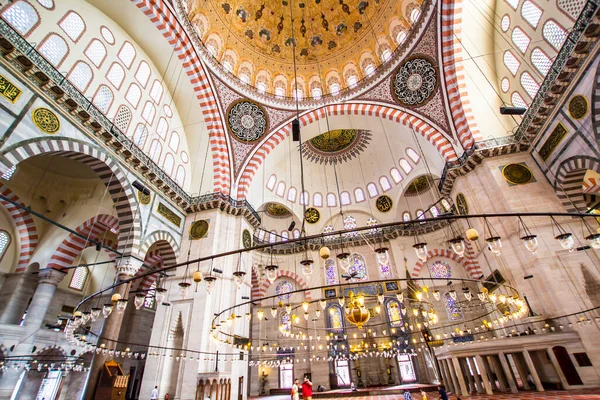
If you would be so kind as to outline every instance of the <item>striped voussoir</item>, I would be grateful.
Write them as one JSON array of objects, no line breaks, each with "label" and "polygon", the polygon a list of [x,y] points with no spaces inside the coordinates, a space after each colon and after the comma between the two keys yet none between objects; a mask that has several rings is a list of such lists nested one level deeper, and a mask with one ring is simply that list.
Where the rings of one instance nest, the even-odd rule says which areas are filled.
[{"label": "striped voussoir", "polygon": [[[483,274],[481,267],[478,262],[474,257],[474,253],[469,243],[466,243],[467,247],[466,251],[467,255],[466,257],[459,256],[451,250],[443,249],[432,249],[427,252],[428,260],[434,257],[439,257],[451,259],[463,266],[471,279],[477,279]],[[423,261],[418,261],[415,266],[411,274],[413,278],[417,278],[419,275],[424,263]]]},{"label": "striped voussoir", "polygon": [[584,179],[587,170],[592,170],[600,173],[600,160],[587,156],[575,156],[569,158],[561,163],[556,172],[556,179],[554,183],[554,187],[558,197],[561,201],[567,212],[586,212],[587,206],[583,191]]},{"label": "striped voussoir", "polygon": [[[16,268],[16,272],[21,272],[26,269],[38,243],[38,233],[33,219],[30,213],[22,209],[3,199],[0,199],[0,204],[2,204],[12,219],[15,226],[15,231],[18,235],[20,249],[18,262]],[[12,192],[8,187],[0,182],[0,193],[7,198],[19,204],[22,204],[17,195]]]},{"label": "striped voussoir", "polygon": [[[306,113],[299,118],[302,127],[321,119],[328,115],[362,115],[380,117],[394,121],[410,127],[420,134],[432,144],[446,161],[453,161],[457,159],[456,153],[450,141],[441,133],[426,122],[417,117],[387,106],[352,103],[345,103],[326,106]],[[246,166],[238,181],[237,199],[242,199],[246,197],[248,191],[254,175],[268,154],[291,133],[291,122],[272,133],[269,138],[258,147]]]},{"label": "striped voussoir", "polygon": [[0,169],[2,173],[30,157],[43,154],[64,157],[81,162],[90,167],[96,173],[106,186],[114,204],[119,222],[119,236],[118,251],[127,255],[137,252],[139,246],[141,229],[139,217],[134,220],[134,215],[136,215],[137,203],[133,190],[119,164],[99,148],[88,143],[80,142],[72,139],[58,138],[40,138],[28,141],[18,147],[11,147],[0,156]]},{"label": "striped voussoir", "polygon": [[600,179],[591,177],[593,178],[589,178],[583,182],[583,193],[589,194],[593,194],[597,195],[600,194]]},{"label": "striped voussoir", "polygon": [[462,0],[442,0],[441,25],[442,59],[447,96],[450,110],[459,141],[464,149],[471,148],[476,141],[482,140],[482,136],[477,127],[471,108],[467,90],[462,56],[462,45],[460,41],[462,34]]},{"label": "striped voussoir", "polygon": [[[57,269],[70,267],[83,250],[94,244],[90,241],[101,241],[104,233],[112,228],[114,229],[119,223],[115,217],[105,214],[101,214],[86,221],[75,229],[76,232],[88,239],[86,239],[71,233],[64,239],[55,251],[49,262],[48,267]],[[108,252],[114,260],[117,254],[113,252]]]},{"label": "striped voussoir", "polygon": [[[168,232],[162,231],[156,231],[146,238],[142,247],[142,249],[149,249],[145,251],[144,264],[150,268],[153,269],[172,266],[176,264],[179,253],[179,247],[172,236]],[[150,288],[152,284],[156,281],[157,276],[156,274],[145,276],[139,286],[139,288],[143,290]],[[141,268],[135,276],[139,276],[144,273],[148,272],[148,269]]]},{"label": "striped voussoir", "polygon": [[231,175],[228,145],[225,135],[224,127],[215,97],[210,86],[204,66],[189,37],[176,17],[163,0],[131,0],[151,21],[173,47],[175,52],[182,63],[184,69],[189,78],[202,110],[209,134],[210,145],[213,157],[214,190],[230,195]]},{"label": "striped voussoir", "polygon": [[[302,289],[306,290],[305,295],[305,299],[310,302],[312,299],[307,283],[299,276],[292,271],[288,270],[278,270],[276,275],[276,279],[282,277],[286,277],[290,278],[296,282]],[[258,297],[259,299],[265,296],[267,291],[272,284],[266,278],[260,286],[259,295]],[[294,289],[298,291],[298,288]]]},{"label": "striped voussoir", "polygon": [[258,275],[256,270],[254,266],[253,266],[251,270],[251,298],[252,300],[256,300],[260,298],[260,285]]},{"label": "striped voussoir", "polygon": [[594,86],[594,90],[592,94],[592,122],[594,129],[596,142],[600,140],[600,64],[596,70],[595,81]]}]

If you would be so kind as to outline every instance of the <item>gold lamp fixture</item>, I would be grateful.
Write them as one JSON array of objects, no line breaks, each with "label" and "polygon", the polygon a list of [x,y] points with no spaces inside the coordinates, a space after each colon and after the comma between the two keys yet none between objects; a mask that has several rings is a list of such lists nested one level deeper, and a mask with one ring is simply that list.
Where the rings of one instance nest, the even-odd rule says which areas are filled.
[{"label": "gold lamp fixture", "polygon": [[370,318],[369,310],[365,306],[365,298],[361,295],[355,296],[353,292],[349,292],[349,298],[348,307],[349,311],[346,315],[347,320],[351,323],[357,326],[360,331],[366,322],[367,323]]}]

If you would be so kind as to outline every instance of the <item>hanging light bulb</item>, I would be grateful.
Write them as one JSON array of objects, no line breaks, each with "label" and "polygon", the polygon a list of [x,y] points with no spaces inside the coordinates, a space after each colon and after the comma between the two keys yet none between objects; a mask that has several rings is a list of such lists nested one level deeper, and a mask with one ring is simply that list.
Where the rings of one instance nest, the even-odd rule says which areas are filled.
[{"label": "hanging light bulb", "polygon": [[85,325],[89,321],[91,316],[90,312],[82,312],[81,316],[82,318],[82,323]]},{"label": "hanging light bulb", "polygon": [[415,248],[414,249],[418,258],[422,261],[424,262],[428,259],[427,252],[427,243],[425,242],[420,242],[422,243],[417,243],[411,247]]},{"label": "hanging light bulb", "polygon": [[260,308],[257,312],[257,319],[258,317],[259,321],[263,321],[262,320],[264,316],[264,311],[261,309]]},{"label": "hanging light bulb", "polygon": [[457,300],[457,295],[455,290],[451,290],[448,292],[450,296],[453,300]]},{"label": "hanging light bulb", "polygon": [[385,296],[383,294],[379,294],[377,295],[378,301],[379,303],[383,303],[385,299]]},{"label": "hanging light bulb", "polygon": [[271,310],[271,314],[273,318],[276,318],[277,314],[277,309],[276,307],[272,307]]},{"label": "hanging light bulb", "polygon": [[434,290],[433,292],[433,296],[436,301],[439,301],[441,296],[440,297],[440,293],[439,290]]},{"label": "hanging light bulb", "polygon": [[143,306],[145,299],[145,295],[143,294],[137,294],[134,299],[134,305],[137,311],[138,310]]},{"label": "hanging light bulb", "polygon": [[111,301],[112,303],[116,303],[117,301],[121,299],[121,294],[119,293],[114,293],[111,297]]},{"label": "hanging light bulb", "polygon": [[341,296],[338,298],[338,302],[341,307],[343,307],[345,303],[345,297]]},{"label": "hanging light bulb", "polygon": [[309,313],[305,312],[304,315],[304,319],[307,320],[309,319]]},{"label": "hanging light bulb", "polygon": [[380,305],[376,305],[375,308],[375,312],[378,314],[380,314],[381,310],[381,306]]},{"label": "hanging light bulb", "polygon": [[285,307],[286,313],[289,314],[290,314],[292,310],[292,306],[291,304],[287,304]]},{"label": "hanging light bulb", "polygon": [[305,301],[303,302],[302,303],[302,307],[305,312],[307,312],[309,308],[309,303]]},{"label": "hanging light bulb", "polygon": [[329,258],[330,256],[330,249],[326,246],[322,246],[319,250],[319,256],[323,259],[325,260]]},{"label": "hanging light bulb", "polygon": [[303,266],[302,270],[303,274],[307,277],[309,277],[312,275],[313,271],[313,260],[309,259],[305,259],[299,262]]},{"label": "hanging light bulb", "polygon": [[155,298],[157,303],[161,303],[165,300],[167,289],[163,288],[156,288],[155,291]]},{"label": "hanging light bulb", "polygon": [[201,271],[198,270],[194,272],[193,277],[193,281],[196,283],[198,283],[202,281],[203,277],[203,275]]},{"label": "hanging light bulb", "polygon": [[491,251],[498,256],[500,256],[500,252],[502,247],[501,237],[499,236],[494,236],[485,239],[488,244],[488,247],[490,251]]},{"label": "hanging light bulb", "polygon": [[418,301],[422,301],[423,297],[423,293],[421,291],[417,291],[416,293],[415,291],[415,296],[417,300]]},{"label": "hanging light bulb", "polygon": [[118,313],[123,313],[126,308],[128,301],[127,299],[120,299],[117,301],[116,308]]},{"label": "hanging light bulb", "polygon": [[251,320],[252,316],[253,315],[249,312],[247,312],[246,315],[246,320],[249,321]]},{"label": "hanging light bulb", "polygon": [[473,228],[469,228],[466,232],[466,236],[469,241],[475,241],[479,238],[479,234],[477,230]]},{"label": "hanging light bulb", "polygon": [[234,278],[234,282],[236,285],[239,290],[243,285],[244,283],[244,277],[246,274],[246,272],[242,271],[235,271],[234,273],[233,271]]},{"label": "hanging light bulb", "polygon": [[323,300],[319,300],[319,305],[323,311],[324,309],[325,311],[326,305],[326,300],[322,299]]},{"label": "hanging light bulb", "polygon": [[183,299],[187,297],[189,288],[192,285],[188,282],[181,282],[177,285],[179,286],[180,295],[181,299]]},{"label": "hanging light bulb", "polygon": [[403,292],[399,291],[401,292],[396,293],[396,297],[399,302],[403,302],[404,298]]},{"label": "hanging light bulb", "polygon": [[523,242],[525,246],[531,253],[536,254],[539,244],[537,239],[537,235],[528,235],[520,238]]},{"label": "hanging light bulb", "polygon": [[449,242],[455,254],[462,257],[464,254],[466,248],[465,245],[464,240],[462,237],[458,236],[456,238],[449,240]]},{"label": "hanging light bulb", "polygon": [[376,257],[379,264],[384,265],[389,265],[389,261],[390,263],[389,257],[388,248],[384,247],[378,247],[380,248],[375,249]]},{"label": "hanging light bulb", "polygon": [[465,290],[467,291],[464,291],[464,295],[467,300],[470,301],[472,298],[472,294],[469,290]]},{"label": "hanging light bulb", "polygon": [[267,265],[266,267],[265,265],[266,273],[266,279],[271,283],[272,283],[276,280],[278,267],[277,265]]},{"label": "hanging light bulb", "polygon": [[477,295],[479,299],[481,302],[485,301],[485,293],[481,291],[477,293]]},{"label": "hanging light bulb", "polygon": [[102,311],[101,308],[95,307],[91,309],[91,319],[92,321],[96,321],[99,316],[101,311]]},{"label": "hanging light bulb", "polygon": [[593,248],[594,249],[600,249],[600,234],[596,233],[597,234],[592,234],[584,238],[588,241],[589,246]]},{"label": "hanging light bulb", "polygon": [[293,316],[293,320],[296,325],[299,324],[300,320],[299,316],[295,316],[297,315]]},{"label": "hanging light bulb", "polygon": [[102,309],[103,317],[106,318],[112,313],[113,309],[113,305],[111,304],[104,304]]},{"label": "hanging light bulb", "polygon": [[206,286],[207,293],[210,294],[212,291],[214,287],[214,284],[217,278],[211,275],[207,276],[204,279]]},{"label": "hanging light bulb", "polygon": [[563,249],[571,251],[574,247],[575,243],[572,233],[562,233],[564,234],[557,235],[554,239],[558,240]]},{"label": "hanging light bulb", "polygon": [[350,266],[350,254],[345,252],[343,252],[337,255],[338,263],[339,267],[345,272],[347,272]]},{"label": "hanging light bulb", "polygon": [[320,318],[321,314],[321,310],[317,309],[315,311],[315,316],[317,319]]}]

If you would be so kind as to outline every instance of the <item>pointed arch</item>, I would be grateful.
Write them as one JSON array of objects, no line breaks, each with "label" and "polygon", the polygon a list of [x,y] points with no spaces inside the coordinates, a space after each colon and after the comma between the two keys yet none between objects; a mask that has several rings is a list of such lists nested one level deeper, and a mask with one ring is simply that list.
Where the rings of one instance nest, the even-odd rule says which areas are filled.
[{"label": "pointed arch", "polygon": [[[312,300],[310,289],[306,281],[298,275],[292,271],[286,270],[281,270],[281,269],[277,271],[276,278],[277,279],[281,277],[287,277],[293,279],[301,288],[305,290],[305,299],[308,301]],[[259,295],[258,297],[259,299],[265,296],[267,291],[272,284],[272,283],[265,279],[260,286]]]},{"label": "pointed arch", "polygon": [[[144,264],[151,268],[159,268],[165,266],[173,266],[176,262],[180,252],[180,248],[176,240],[168,231],[156,231],[147,236],[140,248],[140,256],[144,255]],[[148,290],[156,280],[157,275],[147,275],[138,285],[138,290]],[[148,271],[141,269],[136,273],[136,277]]]},{"label": "pointed arch", "polygon": [[556,178],[553,185],[557,195],[567,212],[586,212],[587,206],[583,191],[584,178],[587,170],[592,170],[600,173],[600,160],[596,158],[588,156],[573,156],[563,161],[556,170]]},{"label": "pointed arch", "polygon": [[[474,258],[475,254],[472,245],[465,240],[466,252],[466,257],[461,257],[452,251],[445,249],[433,249],[429,250],[427,255],[428,260],[433,257],[438,257],[450,259],[461,265],[469,275],[471,279],[478,279],[483,273],[478,261]],[[418,261],[413,269],[411,276],[414,278],[418,277],[423,266],[428,261]]]}]

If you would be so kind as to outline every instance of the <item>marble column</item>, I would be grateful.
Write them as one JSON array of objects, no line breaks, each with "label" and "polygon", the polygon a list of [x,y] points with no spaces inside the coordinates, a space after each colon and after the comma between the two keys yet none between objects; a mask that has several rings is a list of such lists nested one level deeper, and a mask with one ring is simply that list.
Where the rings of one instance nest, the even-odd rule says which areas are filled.
[{"label": "marble column", "polygon": [[42,325],[43,321],[58,285],[66,275],[66,272],[62,272],[51,268],[41,269],[39,275],[39,283],[28,309],[26,318],[24,322],[24,326],[37,330]]},{"label": "marble column", "polygon": [[450,378],[449,383],[449,387],[451,392],[454,393],[458,393],[459,389],[459,388],[453,368],[452,363],[451,365],[451,361],[449,358],[444,360],[445,366],[445,367]]},{"label": "marble column", "polygon": [[460,387],[460,391],[462,395],[466,397],[467,396],[469,395],[466,384],[464,375],[462,374],[459,359],[456,357],[452,357],[452,364],[454,368],[452,369],[454,370],[457,377],[458,386]]},{"label": "marble column", "polygon": [[553,365],[560,380],[562,387],[566,390],[570,389],[568,382],[552,349],[550,348],[549,347],[546,351],[549,357],[551,362]]},{"label": "marble column", "polygon": [[487,362],[483,360],[483,358],[479,355],[475,355],[475,361],[479,367],[481,379],[482,379],[484,388],[487,395],[493,395],[493,390],[489,378],[489,367],[487,366]]},{"label": "marble column", "polygon": [[518,393],[518,389],[512,371],[505,354],[501,352],[498,355],[501,365],[506,377],[509,386],[512,393]]},{"label": "marble column", "polygon": [[499,384],[500,388],[500,390],[504,392],[508,391],[508,385],[506,380],[505,379],[499,359],[497,355],[491,355],[490,360],[494,374],[495,374]]},{"label": "marble column", "polygon": [[466,358],[461,358],[459,359],[459,363],[461,366],[461,370],[463,374],[463,376],[466,376],[468,385],[467,390],[470,394],[471,393],[476,391],[473,375],[470,373],[469,368],[467,364]]},{"label": "marble column", "polygon": [[7,278],[6,285],[1,289],[4,291],[12,290],[12,293],[6,295],[7,298],[5,307],[0,318],[0,324],[11,324],[18,325],[21,321],[24,314],[27,309],[28,303],[35,292],[38,281],[37,277],[33,276],[26,272],[24,272],[17,276],[11,276]]},{"label": "marble column", "polygon": [[524,390],[530,390],[532,389],[528,381],[527,382],[527,377],[528,373],[523,361],[522,361],[519,353],[513,353],[512,357],[514,361],[520,377],[523,385]]},{"label": "marble column", "polygon": [[452,384],[451,379],[448,374],[445,365],[445,360],[439,359],[438,358],[438,363],[440,371],[442,375],[443,383],[447,388],[451,390]]},{"label": "marble column", "polygon": [[529,371],[533,378],[536,390],[540,392],[543,392],[544,390],[543,386],[536,369],[534,363],[528,350],[524,350],[523,352],[523,356]]},{"label": "marble column", "polygon": [[478,393],[483,393],[483,389],[480,376],[478,372],[477,366],[476,366],[473,358],[469,357],[468,356],[465,360],[468,365],[473,373],[474,382],[475,388]]}]

